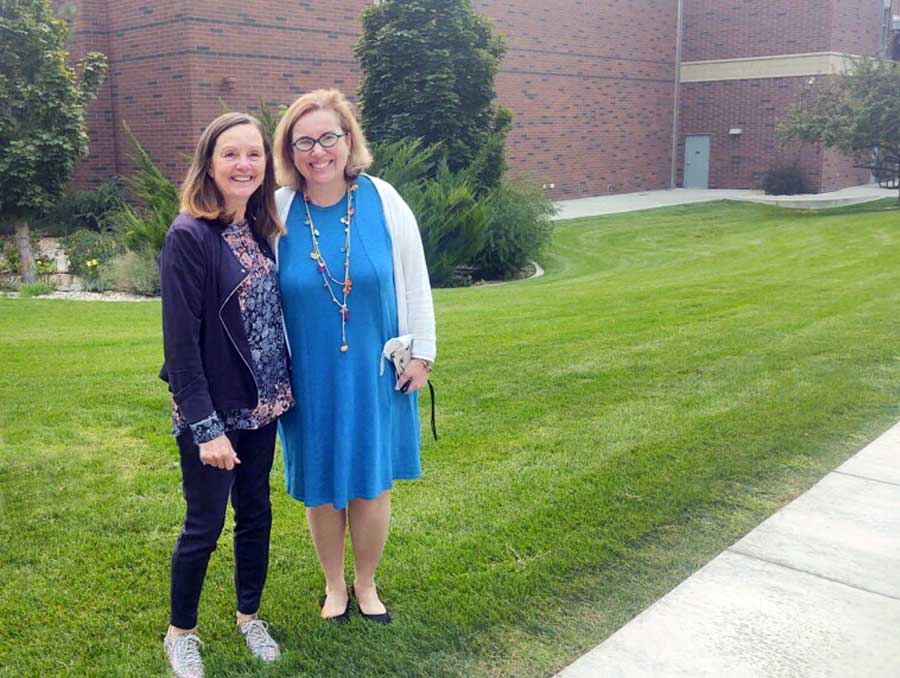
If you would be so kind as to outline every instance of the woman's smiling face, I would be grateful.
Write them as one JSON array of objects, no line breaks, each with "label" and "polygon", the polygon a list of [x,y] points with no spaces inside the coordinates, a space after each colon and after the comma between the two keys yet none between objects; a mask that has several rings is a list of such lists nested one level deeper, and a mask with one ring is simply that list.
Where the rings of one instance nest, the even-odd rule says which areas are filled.
[{"label": "woman's smiling face", "polygon": [[209,174],[223,197],[226,210],[234,214],[238,220],[243,218],[248,201],[264,180],[266,160],[262,136],[255,126],[248,124],[240,124],[225,131],[217,138],[213,151],[209,170]]},{"label": "woman's smiling face", "polygon": [[296,167],[306,181],[308,189],[315,191],[323,189],[342,190],[346,189],[345,169],[349,158],[351,138],[341,127],[339,116],[331,109],[317,109],[307,113],[298,119],[293,128],[291,139],[292,145],[303,137],[317,141],[323,134],[331,133],[342,135],[331,148],[324,148],[318,142],[308,151],[301,151],[293,147],[293,160]]}]

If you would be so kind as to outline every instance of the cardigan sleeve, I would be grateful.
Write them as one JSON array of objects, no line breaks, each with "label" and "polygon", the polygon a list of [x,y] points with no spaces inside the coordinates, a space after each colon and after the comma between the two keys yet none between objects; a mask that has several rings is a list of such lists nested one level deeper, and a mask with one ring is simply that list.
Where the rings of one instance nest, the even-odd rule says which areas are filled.
[{"label": "cardigan sleeve", "polygon": [[162,323],[165,365],[170,390],[179,409],[188,422],[198,422],[210,416],[214,411],[202,360],[200,346],[204,291],[207,278],[207,266],[201,243],[188,230],[178,227],[177,221],[169,230],[160,254],[159,262],[162,308]]},{"label": "cardigan sleeve", "polygon": [[406,323],[408,332],[413,336],[413,356],[431,361],[436,358],[436,341],[435,320],[430,281],[420,231],[415,217],[412,211],[396,190],[391,187],[388,193],[391,204],[391,211],[395,220],[395,235],[398,239],[398,250],[405,297]]}]

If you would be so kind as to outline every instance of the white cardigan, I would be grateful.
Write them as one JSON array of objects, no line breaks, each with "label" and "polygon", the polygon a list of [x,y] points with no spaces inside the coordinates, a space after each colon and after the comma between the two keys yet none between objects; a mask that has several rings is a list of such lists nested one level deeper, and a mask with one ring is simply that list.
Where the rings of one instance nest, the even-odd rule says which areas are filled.
[{"label": "white cardigan", "polygon": [[[388,231],[391,238],[393,269],[399,330],[400,335],[411,334],[413,338],[413,356],[431,361],[436,358],[436,338],[434,314],[430,283],[420,234],[416,220],[411,210],[393,186],[377,177],[365,175],[372,181],[381,200]],[[281,220],[285,225],[296,192],[292,188],[284,187],[277,190],[275,194],[276,207]],[[274,236],[270,242],[278,264],[278,236]]]}]

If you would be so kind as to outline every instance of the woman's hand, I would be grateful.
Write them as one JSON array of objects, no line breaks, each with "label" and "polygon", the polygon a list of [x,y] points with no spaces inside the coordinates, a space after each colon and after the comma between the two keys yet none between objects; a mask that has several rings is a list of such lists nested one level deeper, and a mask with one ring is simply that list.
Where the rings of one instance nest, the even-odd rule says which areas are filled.
[{"label": "woman's hand", "polygon": [[397,377],[397,385],[400,391],[407,394],[415,392],[425,386],[429,378],[429,371],[422,359],[414,358],[409,363],[403,372]]},{"label": "woman's hand", "polygon": [[216,438],[208,442],[199,444],[200,452],[200,459],[203,464],[226,470],[232,470],[236,464],[241,464],[234,450],[229,439],[225,435],[221,435]]}]

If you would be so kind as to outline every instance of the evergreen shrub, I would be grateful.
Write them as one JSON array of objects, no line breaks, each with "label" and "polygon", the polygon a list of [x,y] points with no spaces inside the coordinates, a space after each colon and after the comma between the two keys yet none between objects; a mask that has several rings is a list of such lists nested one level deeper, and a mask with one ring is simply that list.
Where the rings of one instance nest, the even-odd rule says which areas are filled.
[{"label": "evergreen shrub", "polygon": [[552,237],[553,225],[551,218],[556,210],[552,202],[535,183],[521,179],[517,180],[506,180],[487,197],[486,202],[489,215],[484,246],[468,263],[473,267],[475,276],[487,279],[506,279],[514,277],[526,268],[529,261],[537,259]]},{"label": "evergreen shrub", "polygon": [[771,169],[763,176],[762,186],[766,195],[789,195],[809,193],[804,176],[801,170],[795,166],[785,168]]},{"label": "evergreen shrub", "polygon": [[34,228],[47,235],[55,235],[64,236],[81,229],[96,231],[113,231],[115,227],[113,215],[125,206],[124,188],[116,177],[99,184],[96,189],[67,192],[45,213],[35,222]]}]

